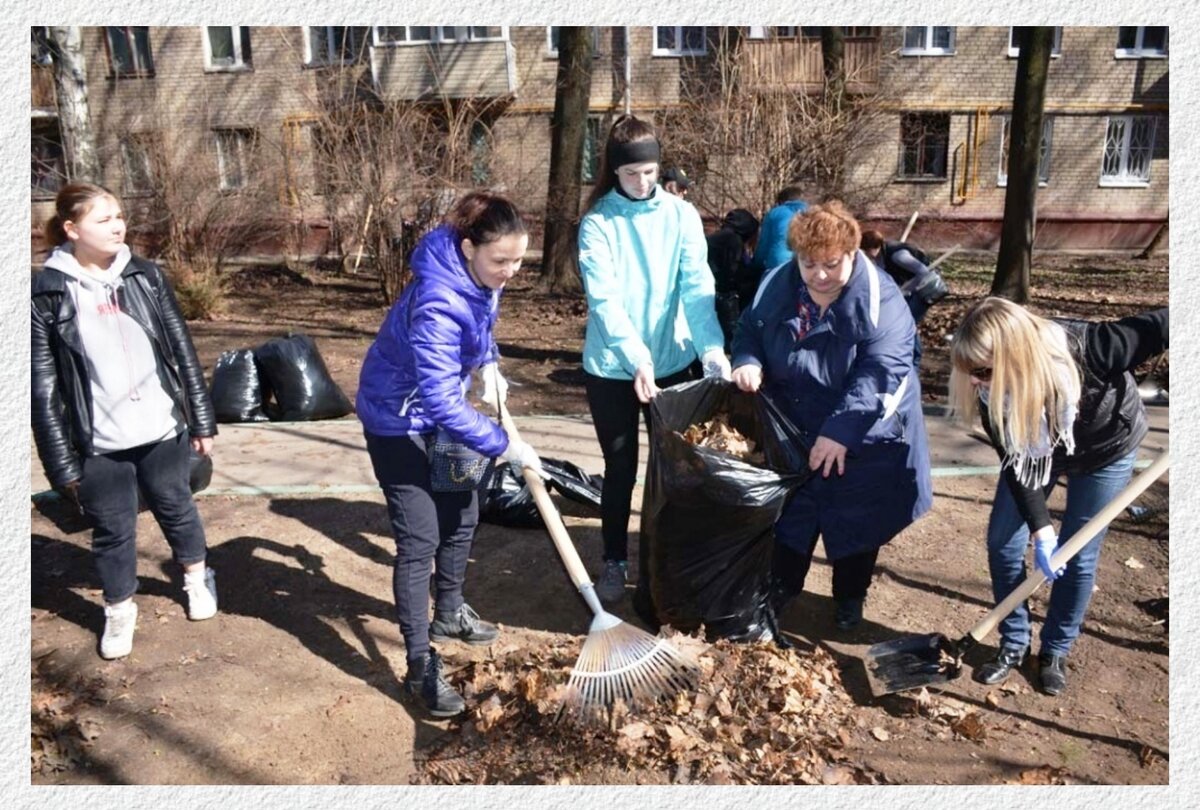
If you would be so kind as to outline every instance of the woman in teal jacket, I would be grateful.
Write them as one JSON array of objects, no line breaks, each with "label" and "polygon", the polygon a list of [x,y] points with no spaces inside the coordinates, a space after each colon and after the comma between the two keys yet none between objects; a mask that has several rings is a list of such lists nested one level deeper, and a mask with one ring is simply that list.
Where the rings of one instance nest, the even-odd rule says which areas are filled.
[{"label": "woman in teal jacket", "polygon": [[609,605],[623,597],[627,575],[627,531],[638,460],[638,411],[650,426],[648,404],[660,389],[690,379],[689,367],[699,356],[705,375],[730,379],[730,366],[723,350],[723,336],[715,314],[714,280],[707,264],[707,245],[700,217],[693,206],[657,187],[660,146],[653,126],[630,115],[615,120],[608,136],[597,180],[579,231],[579,262],[589,307],[583,358],[588,402],[605,462],[602,509],[605,568],[596,581],[596,594]]}]

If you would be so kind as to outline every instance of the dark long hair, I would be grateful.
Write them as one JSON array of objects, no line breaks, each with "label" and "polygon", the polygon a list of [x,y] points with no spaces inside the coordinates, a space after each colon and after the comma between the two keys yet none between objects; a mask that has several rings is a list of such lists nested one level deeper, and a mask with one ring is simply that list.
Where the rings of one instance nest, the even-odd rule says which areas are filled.
[{"label": "dark long hair", "polygon": [[605,148],[601,154],[595,184],[585,206],[590,210],[598,200],[614,188],[618,184],[615,172],[618,167],[610,165],[609,154],[612,145],[629,143],[648,140],[657,140],[657,135],[653,126],[648,122],[631,115],[622,115],[615,120],[606,139]]},{"label": "dark long hair", "polygon": [[88,212],[96,198],[106,196],[112,198],[120,205],[120,198],[104,186],[87,182],[71,182],[61,188],[55,198],[55,213],[43,224],[43,237],[48,250],[69,241],[63,225],[67,221],[76,222]]},{"label": "dark long hair", "polygon": [[445,222],[455,230],[459,237],[468,239],[476,246],[495,241],[503,236],[527,233],[527,228],[520,212],[515,205],[505,197],[484,192],[470,192],[457,201],[453,208],[445,217]]}]

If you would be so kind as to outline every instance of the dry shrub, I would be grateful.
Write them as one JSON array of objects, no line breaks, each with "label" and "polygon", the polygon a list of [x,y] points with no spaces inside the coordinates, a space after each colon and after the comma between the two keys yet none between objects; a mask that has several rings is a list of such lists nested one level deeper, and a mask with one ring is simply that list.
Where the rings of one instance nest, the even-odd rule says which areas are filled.
[{"label": "dry shrub", "polygon": [[202,264],[178,263],[168,268],[168,274],[177,298],[183,317],[187,320],[211,320],[225,310],[227,303],[227,288],[226,280],[214,266]]}]

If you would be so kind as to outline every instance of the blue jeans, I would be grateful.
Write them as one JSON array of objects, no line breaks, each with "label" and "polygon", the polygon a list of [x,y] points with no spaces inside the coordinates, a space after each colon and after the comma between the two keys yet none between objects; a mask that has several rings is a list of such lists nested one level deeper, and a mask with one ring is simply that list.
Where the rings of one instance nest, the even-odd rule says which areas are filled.
[{"label": "blue jeans", "polygon": [[[1041,652],[1060,656],[1068,654],[1079,632],[1092,593],[1097,563],[1107,526],[1068,562],[1065,573],[1052,583],[1047,614],[1040,634]],[[988,557],[994,597],[997,604],[1014,591],[1026,576],[1026,554],[1030,532],[1019,512],[1008,485],[1002,477],[998,483],[987,532]],[[1089,474],[1067,475],[1067,503],[1059,534],[1060,544],[1066,541],[1115,497],[1130,481],[1136,455],[1136,451]],[[1031,624],[1027,603],[1022,603],[999,624],[1002,646],[1026,648],[1031,642]]]}]

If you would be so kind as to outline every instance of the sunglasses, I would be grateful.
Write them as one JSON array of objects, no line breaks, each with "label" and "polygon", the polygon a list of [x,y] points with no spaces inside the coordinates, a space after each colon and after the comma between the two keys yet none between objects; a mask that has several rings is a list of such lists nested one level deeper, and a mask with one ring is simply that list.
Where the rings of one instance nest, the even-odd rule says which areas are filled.
[{"label": "sunglasses", "polygon": [[993,369],[989,367],[978,367],[970,370],[969,375],[974,378],[982,382],[990,382],[993,374]]}]

